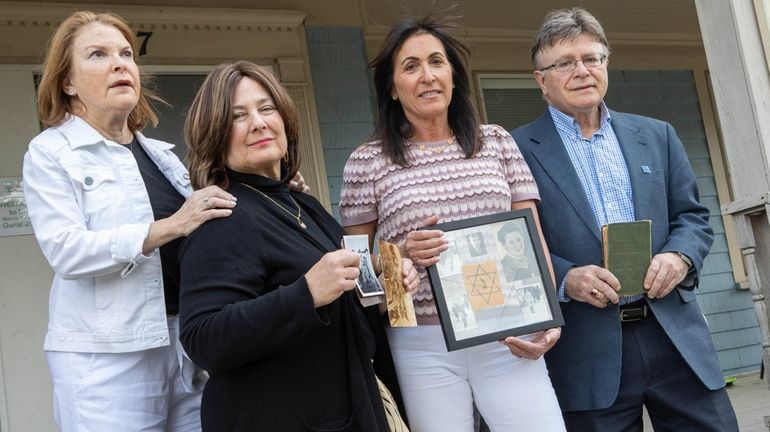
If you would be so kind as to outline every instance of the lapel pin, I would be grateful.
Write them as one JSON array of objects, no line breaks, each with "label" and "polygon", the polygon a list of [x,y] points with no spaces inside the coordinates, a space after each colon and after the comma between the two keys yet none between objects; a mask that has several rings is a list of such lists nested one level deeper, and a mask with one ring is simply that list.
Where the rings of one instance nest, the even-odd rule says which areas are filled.
[{"label": "lapel pin", "polygon": [[646,165],[642,165],[641,168],[642,172],[646,174],[650,174],[651,172],[650,167]]}]

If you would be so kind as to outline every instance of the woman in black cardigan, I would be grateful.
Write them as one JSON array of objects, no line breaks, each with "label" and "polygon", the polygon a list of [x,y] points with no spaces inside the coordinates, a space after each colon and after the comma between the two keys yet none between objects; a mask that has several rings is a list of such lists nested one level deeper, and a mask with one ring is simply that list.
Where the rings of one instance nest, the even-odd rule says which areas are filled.
[{"label": "woman in black cardigan", "polygon": [[[210,222],[191,234],[181,250],[181,340],[192,360],[211,374],[203,395],[201,414],[204,431],[388,431],[388,427],[371,361],[375,348],[371,331],[353,289],[359,273],[359,258],[356,252],[339,249],[344,231],[315,198],[305,194],[290,192],[286,184],[299,167],[297,111],[286,91],[267,70],[248,62],[220,65],[205,79],[189,111],[185,128],[193,187],[218,185],[236,197],[239,203],[229,218]],[[413,290],[417,285],[417,274],[406,260],[403,282]]]}]

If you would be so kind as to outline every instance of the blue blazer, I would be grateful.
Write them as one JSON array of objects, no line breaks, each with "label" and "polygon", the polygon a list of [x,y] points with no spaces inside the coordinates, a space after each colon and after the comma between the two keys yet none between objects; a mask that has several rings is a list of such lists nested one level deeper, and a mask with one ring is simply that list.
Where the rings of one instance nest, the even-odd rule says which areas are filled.
[{"label": "blue blazer", "polygon": [[[611,111],[612,126],[620,144],[630,176],[636,220],[647,219],[652,221],[652,254],[669,251],[680,251],[692,258],[693,267],[683,283],[662,299],[647,300],[660,324],[692,370],[709,389],[724,387],[724,379],[705,319],[695,300],[694,288],[702,265],[713,241],[713,233],[708,224],[709,212],[699,201],[696,180],[681,142],[670,124],[642,116]],[[592,264],[602,266],[602,250],[600,229],[579,179],[548,110],[534,122],[516,129],[512,133],[537,182],[541,198],[538,210],[545,239],[549,247],[558,285],[572,267]],[[562,409],[566,411],[601,409],[611,406],[618,393],[621,369],[622,332],[617,305],[600,309],[579,301],[561,303],[565,324],[560,341],[546,355],[549,373]]]}]

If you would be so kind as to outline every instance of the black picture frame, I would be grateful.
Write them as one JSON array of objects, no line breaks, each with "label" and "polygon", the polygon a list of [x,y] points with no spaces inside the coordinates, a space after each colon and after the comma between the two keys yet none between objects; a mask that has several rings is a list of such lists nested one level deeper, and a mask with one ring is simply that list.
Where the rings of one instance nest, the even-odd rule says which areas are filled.
[{"label": "black picture frame", "polygon": [[440,262],[427,268],[429,278],[448,352],[503,339],[509,336],[519,336],[550,328],[562,326],[564,322],[532,211],[527,209],[511,211],[423,227],[428,230],[442,230],[450,247],[440,255]]}]

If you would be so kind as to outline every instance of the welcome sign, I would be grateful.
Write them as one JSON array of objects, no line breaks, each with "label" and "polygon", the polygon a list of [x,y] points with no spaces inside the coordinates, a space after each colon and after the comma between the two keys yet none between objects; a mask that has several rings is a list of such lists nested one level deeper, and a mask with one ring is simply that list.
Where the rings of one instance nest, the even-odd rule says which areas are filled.
[{"label": "welcome sign", "polygon": [[33,233],[32,226],[29,218],[23,193],[22,181],[22,177],[9,177],[7,178],[0,178],[0,236],[6,236],[27,235]]}]

